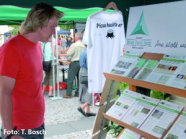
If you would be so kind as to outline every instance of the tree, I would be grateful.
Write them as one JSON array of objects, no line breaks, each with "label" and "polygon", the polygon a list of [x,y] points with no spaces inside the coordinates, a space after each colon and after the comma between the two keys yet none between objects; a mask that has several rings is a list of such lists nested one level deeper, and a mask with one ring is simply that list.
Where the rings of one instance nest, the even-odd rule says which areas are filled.
[{"label": "tree", "polygon": [[17,35],[20,27],[20,25],[10,25],[8,26],[12,28],[12,30],[10,30],[10,32],[13,36]]},{"label": "tree", "polygon": [[64,25],[59,25],[60,29],[71,31],[69,30],[74,28],[73,25],[73,24],[62,24]]}]

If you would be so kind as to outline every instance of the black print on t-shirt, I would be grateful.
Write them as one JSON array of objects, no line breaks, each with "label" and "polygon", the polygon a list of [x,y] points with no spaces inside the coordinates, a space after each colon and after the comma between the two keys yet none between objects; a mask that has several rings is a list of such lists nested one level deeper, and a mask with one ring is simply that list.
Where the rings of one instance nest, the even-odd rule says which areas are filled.
[{"label": "black print on t-shirt", "polygon": [[[112,23],[104,23],[106,24],[100,23],[96,23],[96,28],[99,29],[106,28],[110,28],[113,27],[111,28],[118,27],[122,27],[123,24],[115,23],[116,22]],[[108,29],[107,32],[106,38],[111,38],[111,39],[115,37],[114,32],[112,29]]]},{"label": "black print on t-shirt", "polygon": [[104,23],[106,24],[100,23],[96,23],[96,27],[99,28],[113,27],[122,27],[122,24],[116,23]]},{"label": "black print on t-shirt", "polygon": [[110,28],[107,32],[107,33],[106,37],[109,38],[110,36],[111,39],[115,37],[114,34],[113,30],[111,29]]}]

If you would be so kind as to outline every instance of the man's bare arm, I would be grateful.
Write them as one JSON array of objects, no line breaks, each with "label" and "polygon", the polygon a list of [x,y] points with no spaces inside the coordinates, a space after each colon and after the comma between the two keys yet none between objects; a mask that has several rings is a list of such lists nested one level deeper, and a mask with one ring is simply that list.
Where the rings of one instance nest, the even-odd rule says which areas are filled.
[{"label": "man's bare arm", "polygon": [[13,129],[12,120],[12,91],[14,87],[15,83],[15,79],[5,76],[0,76],[0,111],[2,122],[4,129],[8,130],[12,130]]}]

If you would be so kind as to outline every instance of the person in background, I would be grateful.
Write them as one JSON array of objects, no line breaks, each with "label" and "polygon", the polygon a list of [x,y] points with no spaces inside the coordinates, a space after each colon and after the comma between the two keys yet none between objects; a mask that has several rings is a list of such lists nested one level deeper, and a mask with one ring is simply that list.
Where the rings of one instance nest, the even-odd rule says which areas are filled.
[{"label": "person in background", "polygon": [[66,49],[67,45],[66,46],[66,41],[65,36],[62,36],[61,41],[61,46],[63,50]]},{"label": "person in background", "polygon": [[[80,54],[81,54],[85,47],[82,43],[82,34],[79,32],[78,31],[75,35],[75,43],[73,43],[67,52],[68,62],[69,64],[70,62],[68,73],[67,86],[67,90],[66,94],[63,95],[64,98],[71,98],[72,96],[72,88],[73,82],[76,76],[77,76],[77,80],[78,78],[78,76],[80,68],[79,61]],[[78,96],[78,90],[79,92],[78,88],[79,88],[77,85],[77,89],[75,93],[75,96]],[[78,82],[77,84],[79,85],[79,80],[76,81]]]},{"label": "person in background", "polygon": [[60,46],[61,48],[61,36],[59,34],[57,42],[59,48]]},{"label": "person in background", "polygon": [[6,41],[10,39],[11,37],[11,35],[8,35]]},{"label": "person in background", "polygon": [[[57,42],[58,50],[58,54],[62,54],[63,52],[63,50],[61,45],[62,41],[61,43],[61,37],[62,36],[58,35]],[[60,55],[58,55],[58,58],[60,58]]]},{"label": "person in background", "polygon": [[[43,94],[45,90],[47,85],[49,85],[49,91],[48,95],[49,97],[53,97],[53,91],[52,93],[53,89],[53,70],[56,71],[56,67],[55,65],[53,69],[52,66],[52,65],[51,63],[51,68],[49,72],[46,72],[45,70],[45,74],[43,82]],[[42,45],[43,59],[46,61],[50,61],[52,63],[53,57],[52,51],[53,53],[52,46],[52,38],[50,38],[48,42],[42,43]],[[54,61],[56,60],[55,55],[55,51],[54,54]],[[57,76],[55,71],[55,83],[56,81],[56,76]],[[54,63],[56,63],[55,61]]]},{"label": "person in background", "polygon": [[[42,82],[43,78],[42,65],[42,56],[41,47],[39,41],[44,42],[48,41],[51,36],[55,33],[55,28],[57,25],[59,20],[64,14],[51,6],[45,3],[38,3],[30,10],[25,20],[21,25],[20,30],[19,29],[20,34],[17,35],[8,40],[0,49],[0,107],[0,111],[2,123],[4,130],[4,138],[19,139],[25,138],[28,139],[43,139],[45,134],[44,123],[44,117],[45,107],[44,98],[42,90]],[[11,133],[13,130],[17,130],[16,134]]]},{"label": "person in background", "polygon": [[72,38],[69,33],[68,36],[66,38],[66,43],[67,47],[70,47],[72,42]]},{"label": "person in background", "polygon": [[[87,117],[91,116],[95,116],[96,114],[91,112],[90,110],[90,106],[92,103],[92,95],[94,94],[88,93],[88,77],[87,60],[87,51],[86,47],[82,53],[81,53],[79,62],[80,66],[79,79],[79,99],[82,104],[79,108],[78,106],[78,111],[82,114]],[[84,110],[86,107],[86,113]],[[86,74],[87,74],[87,76],[83,75]],[[86,82],[85,80],[86,78]],[[84,71],[85,70],[87,71]],[[85,79],[82,79],[83,78]]]}]

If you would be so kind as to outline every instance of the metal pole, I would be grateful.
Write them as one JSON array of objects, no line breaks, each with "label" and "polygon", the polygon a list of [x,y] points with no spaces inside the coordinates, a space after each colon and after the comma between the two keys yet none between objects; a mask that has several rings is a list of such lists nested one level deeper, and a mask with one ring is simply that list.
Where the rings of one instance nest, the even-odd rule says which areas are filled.
[{"label": "metal pole", "polygon": [[55,96],[51,99],[55,100],[58,99],[62,99],[62,97],[60,97],[59,90],[59,79],[58,75],[59,77],[58,63],[58,33],[57,33],[59,29],[57,26],[55,29],[55,33],[56,39],[55,39],[56,53],[56,59],[55,63],[56,71],[56,77],[57,75],[56,80],[57,84],[56,82],[57,88],[57,95],[53,95]]},{"label": "metal pole", "polygon": [[58,37],[57,30],[58,32],[57,26],[55,30],[56,32],[56,42],[55,40],[56,44],[56,68],[57,78],[56,76],[57,82],[57,97],[59,97],[59,81],[58,74],[59,76],[58,67],[58,49],[59,51],[58,46]]},{"label": "metal pole", "polygon": [[54,40],[55,42],[53,35],[52,38],[52,68],[53,74],[52,72],[53,76],[53,92],[54,98],[56,94],[55,93],[55,72],[54,68],[55,64],[54,57],[54,48],[55,50],[54,45],[55,45]]}]

